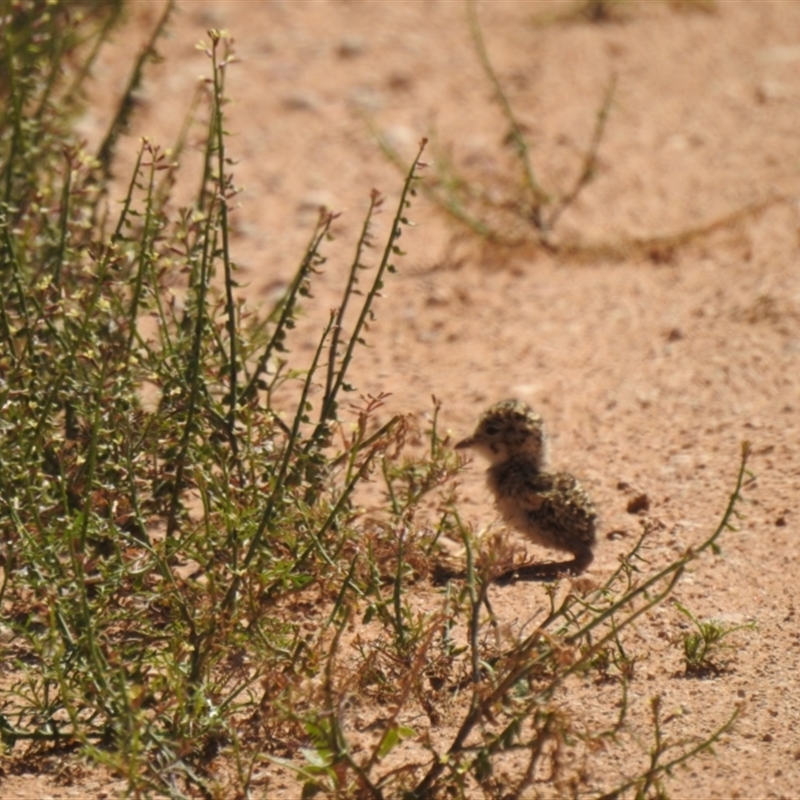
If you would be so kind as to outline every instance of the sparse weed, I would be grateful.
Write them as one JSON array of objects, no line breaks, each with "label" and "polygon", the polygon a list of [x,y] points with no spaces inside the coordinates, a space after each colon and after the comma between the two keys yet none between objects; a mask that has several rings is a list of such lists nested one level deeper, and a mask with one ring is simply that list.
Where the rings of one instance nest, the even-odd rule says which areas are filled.
[{"label": "sparse weed", "polygon": [[736,625],[728,625],[720,621],[711,619],[699,620],[690,610],[680,603],[675,603],[678,610],[691,621],[694,629],[686,633],[682,638],[685,672],[687,676],[699,677],[724,671],[727,660],[726,656],[731,646],[724,642],[730,635],[738,631],[756,628],[755,622]]},{"label": "sparse weed", "polygon": [[[501,152],[498,158],[507,168],[493,168],[489,175],[455,163],[451,147],[433,131],[430,136],[434,148],[433,169],[421,187],[431,199],[461,226],[485,241],[497,256],[505,249],[532,246],[574,261],[594,263],[598,261],[640,257],[659,263],[670,261],[680,249],[722,230],[734,230],[744,221],[755,219],[773,206],[791,204],[790,197],[777,196],[747,204],[721,216],[673,233],[659,233],[643,236],[623,235],[613,240],[587,241],[578,235],[560,236],[557,229],[563,215],[597,177],[600,150],[613,107],[617,83],[617,77],[610,74],[607,87],[595,114],[595,121],[587,143],[572,170],[574,176],[569,185],[558,187],[542,180],[537,162],[541,165],[545,157],[535,158],[523,124],[514,109],[507,90],[492,64],[479,21],[474,0],[467,0],[467,10],[470,29],[478,59],[492,91],[505,127],[503,146],[511,151],[510,163]],[[582,0],[576,3],[563,3],[563,9],[537,17],[539,26],[559,20],[602,22],[623,19],[633,5],[626,0]],[[671,0],[670,5],[676,9],[712,13],[715,9],[714,0]],[[373,123],[369,124],[383,152],[400,169],[404,168],[403,160]]]},{"label": "sparse weed", "polygon": [[[597,113],[594,129],[572,185],[564,189],[544,186],[538,177],[524,129],[516,115],[507,94],[491,62],[477,16],[476,4],[471,0],[467,4],[470,28],[478,59],[490,85],[507,129],[505,142],[512,151],[519,174],[506,176],[498,180],[496,176],[486,185],[477,177],[464,175],[458,170],[445,149],[437,147],[434,161],[436,174],[422,185],[428,194],[454,218],[488,241],[507,246],[516,246],[534,241],[549,250],[555,247],[553,233],[561,216],[595,177],[598,153],[612,105],[616,81],[612,78]],[[403,163],[388,142],[375,132],[386,155],[399,166]],[[508,191],[504,184],[513,187]]]},{"label": "sparse weed", "polygon": [[[205,171],[197,202],[189,208],[173,209],[169,193],[180,175],[173,155],[144,140],[117,216],[107,209],[108,175],[130,99],[127,95],[98,155],[89,155],[69,130],[69,114],[78,108],[80,83],[63,84],[64,37],[83,77],[120,9],[105,3],[78,20],[71,4],[17,1],[4,16],[0,84],[6,116],[0,137],[0,536],[3,556],[0,600],[11,643],[2,647],[12,671],[0,694],[0,733],[8,758],[31,760],[53,748],[73,747],[125,777],[132,796],[258,796],[265,769],[294,769],[307,798],[319,790],[344,797],[517,796],[544,775],[562,795],[587,791],[585,774],[569,756],[578,745],[595,754],[624,734],[635,661],[624,639],[627,628],[670,595],[686,566],[717,540],[734,512],[749,452],[745,446],[736,488],[717,531],[662,570],[649,575],[640,551],[648,530],[602,586],[548,587],[538,619],[513,632],[501,631],[490,603],[491,562],[457,514],[453,481],[461,465],[439,432],[439,401],[424,437],[403,416],[379,421],[384,396],[366,397],[349,411],[341,397],[353,391],[348,376],[387,276],[402,253],[397,244],[419,181],[422,148],[407,171],[387,240],[379,249],[370,225],[384,200],[373,193],[339,305],[320,326],[311,363],[301,365],[290,349],[298,308],[324,263],[333,215],[323,212],[283,298],[260,316],[247,309],[236,290],[236,265],[228,234],[236,188],[226,148],[223,85],[234,56],[229,39],[209,33]],[[733,720],[697,741],[672,740],[667,760],[658,713],[653,720],[656,745],[631,778],[608,776],[609,797],[634,789],[642,797],[669,773],[715,741]],[[620,693],[608,725],[592,725],[560,703],[562,687],[594,670]],[[465,548],[464,578],[433,590],[425,605],[411,588],[432,572],[441,535],[461,535]],[[365,517],[354,502],[367,477],[383,475],[387,495],[382,509]],[[140,80],[145,57],[136,62],[128,91]],[[169,5],[146,51],[152,57]],[[409,455],[415,436],[426,452]]]}]

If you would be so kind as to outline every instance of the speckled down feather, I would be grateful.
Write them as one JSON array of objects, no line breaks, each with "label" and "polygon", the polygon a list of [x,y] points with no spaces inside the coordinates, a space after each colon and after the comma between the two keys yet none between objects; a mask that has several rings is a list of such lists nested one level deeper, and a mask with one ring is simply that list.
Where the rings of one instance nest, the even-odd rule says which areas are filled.
[{"label": "speckled down feather", "polygon": [[474,434],[456,445],[457,449],[470,448],[487,458],[491,464],[487,474],[488,484],[495,497],[497,508],[505,522],[518,530],[534,543],[572,553],[576,559],[566,565],[572,572],[580,572],[591,563],[597,538],[598,513],[589,496],[574,476],[565,472],[546,471],[547,437],[543,419],[526,404],[517,400],[506,400],[491,406],[480,418]]},{"label": "speckled down feather", "polygon": [[494,494],[498,510],[506,523],[518,529],[535,543],[578,554],[586,548],[591,548],[596,544],[597,510],[584,489],[573,476],[565,472],[542,472],[537,469],[535,462],[523,455],[492,466],[487,475],[489,486]]}]

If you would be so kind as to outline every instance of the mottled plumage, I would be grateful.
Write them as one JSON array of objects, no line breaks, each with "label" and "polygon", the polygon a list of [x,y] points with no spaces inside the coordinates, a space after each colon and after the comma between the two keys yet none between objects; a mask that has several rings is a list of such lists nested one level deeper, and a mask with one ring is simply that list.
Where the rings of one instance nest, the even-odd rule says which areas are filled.
[{"label": "mottled plumage", "polygon": [[488,484],[495,497],[497,507],[504,521],[521,532],[533,543],[574,554],[573,561],[541,565],[541,572],[570,571],[576,573],[586,570],[593,558],[592,549],[596,543],[597,512],[591,500],[576,479],[567,472],[546,472],[547,437],[542,418],[523,402],[508,399],[494,405],[483,414],[473,435],[457,444],[456,449],[470,448],[489,459],[491,465],[487,473]]}]

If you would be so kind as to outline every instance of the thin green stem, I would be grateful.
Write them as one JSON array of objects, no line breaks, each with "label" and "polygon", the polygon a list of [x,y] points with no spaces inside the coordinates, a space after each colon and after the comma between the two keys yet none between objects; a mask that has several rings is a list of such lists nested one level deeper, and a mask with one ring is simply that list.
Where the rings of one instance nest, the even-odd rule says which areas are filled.
[{"label": "thin green stem", "polygon": [[467,7],[470,28],[481,64],[490,82],[510,129],[510,135],[523,170],[524,177],[530,193],[530,208],[531,220],[537,229],[543,231],[545,225],[541,210],[550,202],[548,194],[538,182],[532,165],[526,140],[506,94],[495,72],[488,55],[480,26],[477,17],[475,0],[469,0]]},{"label": "thin green stem", "polygon": [[236,422],[239,399],[238,376],[240,366],[238,352],[238,329],[234,291],[233,264],[230,255],[229,226],[229,200],[234,193],[230,177],[226,175],[225,168],[226,163],[224,119],[223,111],[224,97],[223,91],[225,68],[232,56],[228,46],[221,63],[218,58],[219,35],[212,31],[213,112],[215,139],[214,146],[217,162],[216,174],[217,190],[217,203],[219,211],[219,229],[221,237],[226,309],[226,323],[228,335],[228,360],[227,433],[232,455],[239,468],[241,478],[241,465],[239,459],[239,445],[236,433]]},{"label": "thin green stem", "polygon": [[[396,243],[402,232],[402,226],[409,224],[405,214],[410,204],[408,196],[415,191],[414,186],[418,179],[417,171],[423,166],[420,160],[428,140],[423,139],[406,177],[387,241],[372,284],[364,300],[359,315],[332,385],[326,394],[319,422],[303,451],[308,454],[324,437],[328,421],[335,418],[337,395],[342,388],[357,344],[364,344],[361,335],[364,327],[373,314],[371,307],[383,286],[384,275],[387,270],[394,271],[392,256],[404,255]],[[379,204],[376,197],[370,205],[370,211]]]},{"label": "thin green stem", "polygon": [[234,577],[222,603],[223,610],[228,614],[235,604],[243,575],[263,546],[264,539],[271,526],[276,511],[286,490],[285,481],[291,461],[295,455],[296,444],[299,438],[300,426],[305,414],[307,399],[323,347],[327,341],[336,316],[331,313],[328,323],[325,327],[304,382],[293,425],[288,438],[278,472],[274,479],[272,491],[266,503],[259,522],[242,562],[240,569]]}]

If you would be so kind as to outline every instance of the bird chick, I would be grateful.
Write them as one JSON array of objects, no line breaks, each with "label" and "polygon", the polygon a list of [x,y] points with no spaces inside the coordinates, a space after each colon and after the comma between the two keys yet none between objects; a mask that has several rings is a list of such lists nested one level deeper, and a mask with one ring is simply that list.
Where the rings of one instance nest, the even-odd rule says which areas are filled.
[{"label": "bird chick", "polygon": [[598,514],[592,501],[576,479],[567,472],[546,472],[547,436],[542,418],[525,403],[515,400],[506,400],[493,405],[481,416],[474,434],[455,445],[456,449],[473,449],[490,461],[487,480],[501,516],[506,523],[522,532],[533,543],[574,554],[574,560],[538,565],[524,572],[541,577],[555,575],[566,570],[575,574],[585,570],[593,560]]}]

